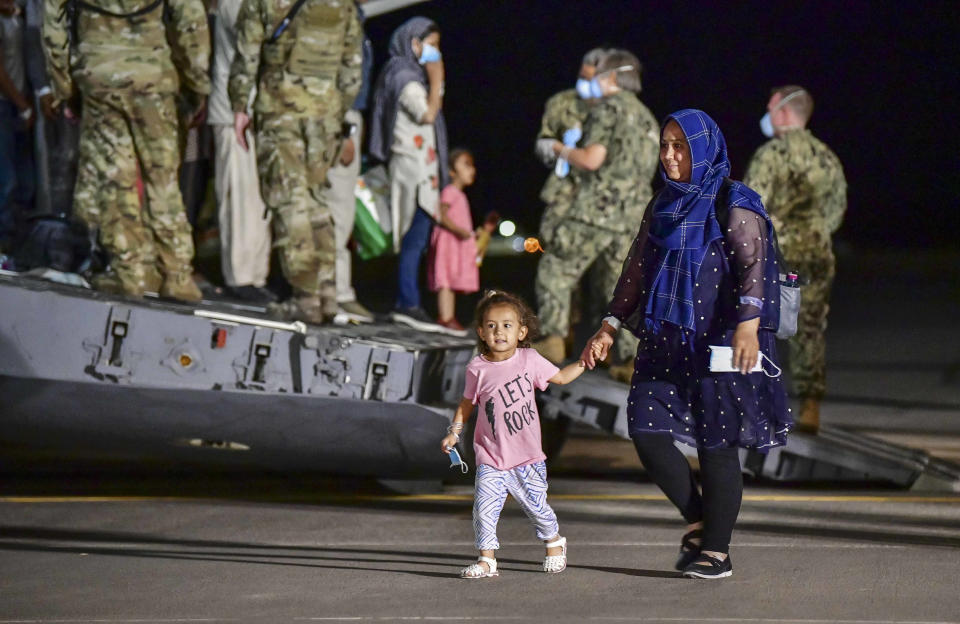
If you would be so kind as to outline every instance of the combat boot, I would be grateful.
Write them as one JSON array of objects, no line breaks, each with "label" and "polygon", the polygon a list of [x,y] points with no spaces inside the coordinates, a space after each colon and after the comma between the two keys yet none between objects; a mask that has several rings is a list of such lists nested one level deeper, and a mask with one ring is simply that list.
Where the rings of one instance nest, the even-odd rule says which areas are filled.
[{"label": "combat boot", "polygon": [[801,432],[812,434],[818,434],[820,424],[819,399],[807,397],[802,400],[800,414],[799,418],[795,424],[795,430]]},{"label": "combat boot", "polygon": [[199,303],[202,299],[202,294],[190,273],[177,273],[175,274],[167,274],[164,279],[159,291],[161,297],[173,299],[189,303]]},{"label": "combat boot", "polygon": [[333,321],[339,310],[339,306],[336,300],[335,292],[330,296],[320,296],[320,310],[324,323]]},{"label": "combat boot", "polygon": [[93,275],[90,279],[90,283],[93,288],[100,292],[117,295],[129,294],[133,296],[142,296],[143,293],[130,293],[125,290],[124,285],[115,272],[101,272]]},{"label": "combat boot", "polygon": [[540,355],[556,365],[560,365],[564,360],[566,356],[566,350],[563,338],[557,335],[548,335],[532,344],[532,347],[540,353]]},{"label": "combat boot", "polygon": [[145,292],[157,292],[160,277],[155,268],[149,268],[139,263],[126,263],[118,261],[111,264],[108,271],[98,275],[96,289],[139,298],[143,298]]},{"label": "combat boot", "polygon": [[316,295],[303,295],[290,298],[280,303],[272,303],[267,306],[268,313],[271,317],[287,321],[301,321],[313,324],[325,324],[330,318],[324,312],[321,298]]},{"label": "combat boot", "polygon": [[163,278],[159,271],[155,268],[152,268],[147,270],[144,276],[143,283],[145,292],[159,294],[161,288],[163,283]]}]

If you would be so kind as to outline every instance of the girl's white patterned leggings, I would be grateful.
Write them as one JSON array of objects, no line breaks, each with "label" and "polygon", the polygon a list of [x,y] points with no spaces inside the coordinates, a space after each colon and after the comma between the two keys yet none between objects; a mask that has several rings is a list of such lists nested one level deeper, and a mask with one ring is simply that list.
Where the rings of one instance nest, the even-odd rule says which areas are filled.
[{"label": "girl's white patterned leggings", "polygon": [[547,502],[547,478],[545,462],[541,461],[535,463],[516,467],[508,470],[499,470],[483,463],[477,467],[475,485],[475,498],[473,510],[473,519],[476,539],[475,543],[478,550],[495,550],[500,548],[496,533],[497,524],[508,493],[516,500],[534,525],[538,539],[543,540],[556,536],[559,530],[556,514]]}]

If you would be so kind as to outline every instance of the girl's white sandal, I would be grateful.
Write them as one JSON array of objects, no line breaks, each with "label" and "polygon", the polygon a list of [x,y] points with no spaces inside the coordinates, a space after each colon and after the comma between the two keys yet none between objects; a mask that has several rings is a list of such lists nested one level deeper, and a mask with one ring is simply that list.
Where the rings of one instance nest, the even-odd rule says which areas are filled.
[{"label": "girl's white sandal", "polygon": [[553,574],[561,572],[566,569],[567,561],[567,541],[565,537],[562,537],[552,542],[546,544],[546,548],[562,547],[562,553],[559,555],[546,555],[543,562],[543,572]]},{"label": "girl's white sandal", "polygon": [[[477,563],[472,564],[462,569],[460,573],[460,578],[471,579],[476,579],[500,576],[497,570],[497,560],[483,556],[480,556]],[[480,565],[480,562],[487,563],[488,569]]]}]

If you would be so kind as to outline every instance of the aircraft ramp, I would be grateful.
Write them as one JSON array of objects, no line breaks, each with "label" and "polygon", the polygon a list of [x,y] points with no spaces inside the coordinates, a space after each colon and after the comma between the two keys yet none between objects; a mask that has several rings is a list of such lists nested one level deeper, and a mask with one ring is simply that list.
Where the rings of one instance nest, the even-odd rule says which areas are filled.
[{"label": "aircraft ramp", "polygon": [[[905,488],[960,492],[960,465],[933,457],[924,451],[905,447],[879,440],[866,435],[826,426],[816,435],[797,432],[791,433],[786,446],[773,448],[766,454],[754,451],[741,450],[741,461],[745,473],[772,480],[787,482],[879,482]],[[565,416],[573,422],[593,427],[623,438],[629,438],[626,412],[628,385],[612,381],[603,371],[588,371],[576,381],[565,386],[551,386],[541,397],[544,417]],[[696,457],[695,449],[686,445],[677,444],[688,456]]]}]

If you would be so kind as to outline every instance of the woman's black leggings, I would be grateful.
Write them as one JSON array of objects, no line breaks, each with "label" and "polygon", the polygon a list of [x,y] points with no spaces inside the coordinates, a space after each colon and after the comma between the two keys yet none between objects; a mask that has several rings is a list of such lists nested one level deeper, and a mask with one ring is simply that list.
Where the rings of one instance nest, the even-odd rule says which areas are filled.
[{"label": "woman's black leggings", "polygon": [[643,433],[633,437],[634,444],[645,469],[651,478],[678,509],[686,521],[692,524],[702,520],[704,524],[704,535],[701,545],[702,550],[727,553],[734,526],[740,510],[743,486],[740,462],[737,448],[698,449],[702,489],[702,496],[696,485],[693,473],[685,456],[673,443],[673,437],[667,433]]}]

